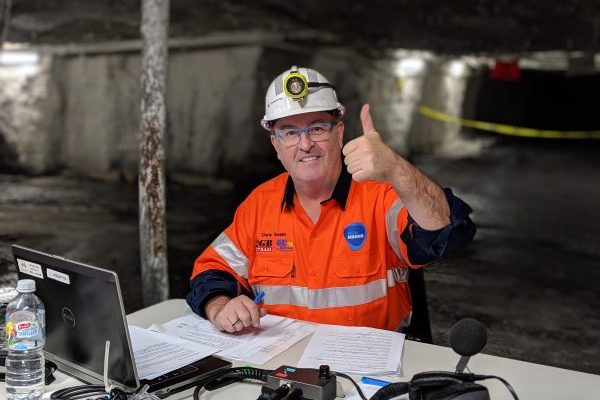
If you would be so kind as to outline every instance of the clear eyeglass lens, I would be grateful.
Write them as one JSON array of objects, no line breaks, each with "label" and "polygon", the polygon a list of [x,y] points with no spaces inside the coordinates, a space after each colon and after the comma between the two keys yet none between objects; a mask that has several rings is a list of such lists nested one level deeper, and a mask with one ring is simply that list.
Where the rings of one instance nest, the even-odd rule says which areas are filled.
[{"label": "clear eyeglass lens", "polygon": [[316,142],[329,139],[332,123],[317,123],[305,128],[292,128],[277,130],[275,132],[276,136],[279,137],[283,144],[287,146],[291,146],[299,143],[302,133],[306,133],[309,139]]}]

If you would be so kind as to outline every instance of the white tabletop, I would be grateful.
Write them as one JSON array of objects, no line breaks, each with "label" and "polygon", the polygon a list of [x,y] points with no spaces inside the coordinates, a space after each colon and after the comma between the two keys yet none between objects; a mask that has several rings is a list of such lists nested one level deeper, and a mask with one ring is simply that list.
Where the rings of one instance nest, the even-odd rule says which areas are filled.
[{"label": "white tabletop", "polygon": [[[501,376],[511,384],[521,400],[532,399],[556,400],[585,399],[596,400],[600,399],[600,376],[483,354],[479,354],[472,357],[468,365],[473,373]],[[405,342],[401,376],[385,378],[386,380],[407,381],[416,373],[435,370],[453,371],[459,357],[449,348],[410,341]],[[127,317],[130,325],[148,327],[154,323],[163,323],[192,312],[183,299],[172,299],[135,312]],[[247,383],[238,383],[215,391],[205,393],[200,397],[207,400],[256,399],[260,393],[260,385]],[[275,369],[281,365],[295,365],[300,358],[309,339],[306,338],[259,368]],[[498,379],[480,382],[489,388],[491,400],[511,400],[512,396]],[[50,391],[79,384],[76,380],[58,372],[56,382],[46,388],[44,399],[49,398]],[[191,398],[192,389],[168,397],[173,400]],[[341,379],[344,390],[349,390],[352,385]],[[0,386],[0,399],[4,394],[4,382]],[[248,364],[234,362],[234,366]]]}]

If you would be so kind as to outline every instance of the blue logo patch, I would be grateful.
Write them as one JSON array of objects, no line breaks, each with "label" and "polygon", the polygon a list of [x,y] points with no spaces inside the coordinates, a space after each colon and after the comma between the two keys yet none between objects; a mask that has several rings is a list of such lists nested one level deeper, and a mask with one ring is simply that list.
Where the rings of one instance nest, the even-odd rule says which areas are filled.
[{"label": "blue logo patch", "polygon": [[364,224],[359,222],[355,222],[357,223],[352,223],[345,227],[344,232],[344,237],[349,246],[351,250],[356,251],[360,249],[364,244],[366,240],[366,228]]},{"label": "blue logo patch", "polygon": [[292,241],[285,239],[277,239],[276,244],[277,248],[281,251],[293,251],[294,247],[293,241]]}]

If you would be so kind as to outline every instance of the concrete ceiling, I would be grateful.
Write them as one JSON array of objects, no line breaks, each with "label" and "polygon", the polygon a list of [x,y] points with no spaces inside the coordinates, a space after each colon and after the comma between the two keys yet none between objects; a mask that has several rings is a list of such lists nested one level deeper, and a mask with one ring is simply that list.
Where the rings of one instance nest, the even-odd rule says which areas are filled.
[{"label": "concrete ceiling", "polygon": [[[250,2],[230,0],[171,0],[171,37],[195,37],[217,32],[236,30],[260,30],[283,33],[289,42],[335,44],[348,44],[363,49],[407,48],[431,50],[444,53],[476,53],[521,52],[545,50],[588,51],[597,52],[600,47],[600,0],[525,1],[503,0],[373,0],[367,1],[323,0],[305,0],[298,2],[279,0],[254,0]],[[99,42],[139,38],[140,0],[0,0],[0,5],[12,3],[7,42],[50,43]]]}]

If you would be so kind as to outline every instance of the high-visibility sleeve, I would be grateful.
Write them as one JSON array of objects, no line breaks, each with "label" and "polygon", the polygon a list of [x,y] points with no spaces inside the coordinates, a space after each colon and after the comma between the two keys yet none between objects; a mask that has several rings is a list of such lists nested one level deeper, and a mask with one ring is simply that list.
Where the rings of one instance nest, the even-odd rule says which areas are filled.
[{"label": "high-visibility sleeve", "polygon": [[241,294],[245,294],[251,298],[252,292],[247,280],[253,240],[252,236],[253,228],[251,222],[253,218],[248,209],[254,206],[252,196],[248,197],[237,209],[232,223],[214,239],[210,246],[205,249],[195,261],[190,282],[190,292],[187,297],[188,303],[194,312],[205,318],[204,307],[207,301],[216,296],[223,294],[233,298]]}]

